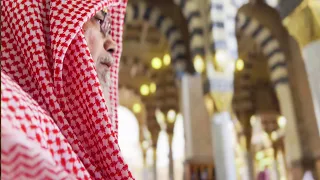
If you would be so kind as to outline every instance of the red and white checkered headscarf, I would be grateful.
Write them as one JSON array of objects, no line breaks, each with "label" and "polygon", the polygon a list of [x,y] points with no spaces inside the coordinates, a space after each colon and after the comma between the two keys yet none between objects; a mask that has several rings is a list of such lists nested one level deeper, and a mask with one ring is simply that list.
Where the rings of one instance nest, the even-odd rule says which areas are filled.
[{"label": "red and white checkered headscarf", "polygon": [[[122,40],[122,31],[126,4],[126,0],[109,1],[77,0],[66,0],[20,1],[2,0],[1,5],[1,120],[1,179],[133,179],[120,153],[117,135],[117,105],[118,69]],[[104,100],[93,61],[83,34],[82,27],[94,14],[107,6],[112,18],[112,38],[118,44],[117,51],[114,55],[116,62],[111,69],[111,75],[112,84],[109,97],[105,101],[111,101],[113,107],[108,110]]]}]

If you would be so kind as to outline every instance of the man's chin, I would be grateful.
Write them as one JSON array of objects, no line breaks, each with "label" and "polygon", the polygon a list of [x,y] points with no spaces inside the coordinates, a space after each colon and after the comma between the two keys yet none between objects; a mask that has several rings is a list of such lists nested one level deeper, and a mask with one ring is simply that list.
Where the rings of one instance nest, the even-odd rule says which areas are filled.
[{"label": "man's chin", "polygon": [[102,71],[97,70],[99,71],[97,71],[98,78],[101,84],[102,85],[107,83],[107,73]]}]

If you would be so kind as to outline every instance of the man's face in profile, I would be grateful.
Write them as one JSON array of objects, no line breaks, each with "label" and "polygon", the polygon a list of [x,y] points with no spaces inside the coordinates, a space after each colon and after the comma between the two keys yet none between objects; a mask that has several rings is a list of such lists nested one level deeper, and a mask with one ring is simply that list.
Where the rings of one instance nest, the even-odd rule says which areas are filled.
[{"label": "man's face in profile", "polygon": [[94,15],[91,19],[84,24],[83,28],[85,37],[88,44],[89,49],[94,61],[99,75],[105,75],[106,73],[112,65],[114,61],[113,56],[112,56],[116,49],[116,44],[112,39],[110,34],[109,34],[111,29],[110,26],[110,18],[107,13],[106,14],[104,11],[100,11]]},{"label": "man's face in profile", "polygon": [[[109,71],[114,62],[113,54],[116,50],[116,44],[111,37],[110,33],[111,29],[110,24],[111,20],[107,13],[103,11],[99,11],[90,19],[84,24],[83,28],[85,37],[91,54],[95,63],[96,68],[99,80],[102,87],[105,98],[108,98],[109,85],[111,84],[110,80]],[[108,109],[110,109],[109,101],[107,100]]]}]

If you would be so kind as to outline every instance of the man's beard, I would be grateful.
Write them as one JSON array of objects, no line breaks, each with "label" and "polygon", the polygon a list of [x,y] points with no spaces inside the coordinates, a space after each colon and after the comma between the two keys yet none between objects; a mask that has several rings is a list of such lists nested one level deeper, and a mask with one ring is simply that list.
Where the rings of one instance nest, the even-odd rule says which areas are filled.
[{"label": "man's beard", "polygon": [[99,69],[97,69],[98,77],[101,87],[103,95],[103,96],[105,100],[108,111],[109,118],[113,113],[113,109],[112,104],[110,97],[110,91],[112,83],[112,80],[110,76],[110,71],[104,69],[103,72],[99,71]]}]

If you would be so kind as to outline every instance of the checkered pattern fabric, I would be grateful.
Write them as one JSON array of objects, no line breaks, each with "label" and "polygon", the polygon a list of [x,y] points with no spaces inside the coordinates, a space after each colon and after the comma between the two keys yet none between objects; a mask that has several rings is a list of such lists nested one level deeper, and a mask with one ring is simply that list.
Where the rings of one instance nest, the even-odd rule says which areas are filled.
[{"label": "checkered pattern fabric", "polygon": [[[127,0],[110,1],[78,0],[11,1],[5,0],[1,2],[1,140],[1,179],[133,179],[131,174],[121,155],[117,136],[118,76],[118,69],[122,43],[122,30]],[[112,20],[112,37],[118,45],[115,55],[116,63],[111,69],[110,77],[112,82],[110,94],[106,100],[111,101],[113,108],[107,109],[97,77],[95,67],[84,37],[82,29],[83,24],[104,7],[108,7]]]}]

